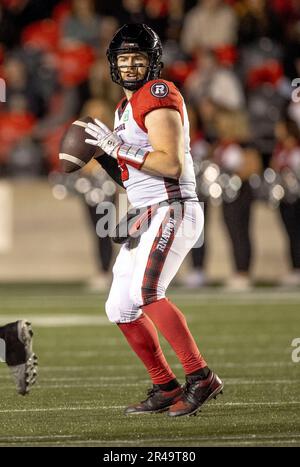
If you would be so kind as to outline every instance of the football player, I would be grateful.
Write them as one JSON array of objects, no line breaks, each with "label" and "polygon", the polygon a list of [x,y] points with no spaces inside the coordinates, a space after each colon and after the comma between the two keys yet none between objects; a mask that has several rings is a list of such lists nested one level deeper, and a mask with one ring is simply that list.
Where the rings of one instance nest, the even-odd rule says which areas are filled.
[{"label": "football player", "polygon": [[24,395],[28,393],[32,385],[36,382],[37,374],[37,357],[33,352],[32,348],[33,334],[31,324],[23,319],[0,327],[0,357],[5,360],[15,380],[18,394]]},{"label": "football player", "polygon": [[[125,96],[116,108],[114,132],[97,119],[86,128],[87,136],[86,143],[98,146],[103,154],[107,155],[120,167],[123,185],[126,189],[129,201],[136,208],[148,208],[147,217],[152,219],[132,248],[129,241],[122,246],[113,269],[113,281],[106,305],[106,312],[110,321],[117,324],[133,350],[145,365],[153,384],[145,400],[127,407],[125,414],[137,414],[168,411],[169,416],[175,417],[194,414],[205,403],[222,391],[223,383],[215,373],[209,369],[192,336],[182,312],[166,296],[166,290],[187,254],[197,241],[203,228],[203,213],[195,191],[195,178],[189,144],[189,126],[185,104],[181,95],[173,83],[160,79],[162,50],[160,39],[154,31],[145,24],[126,24],[114,35],[107,52],[112,80],[124,89]],[[163,354],[158,338],[157,329],[163,334],[175,352],[186,374],[186,385],[182,388]],[[101,155],[97,158],[101,164]]]}]

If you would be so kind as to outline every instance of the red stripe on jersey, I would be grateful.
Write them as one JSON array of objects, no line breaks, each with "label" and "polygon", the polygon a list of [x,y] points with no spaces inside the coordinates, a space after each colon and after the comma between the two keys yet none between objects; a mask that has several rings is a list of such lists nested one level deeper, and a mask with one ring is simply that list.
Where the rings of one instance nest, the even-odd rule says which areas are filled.
[{"label": "red stripe on jersey", "polygon": [[174,179],[163,177],[164,182],[168,197],[169,200],[174,199],[181,199],[181,193],[179,181]]},{"label": "red stripe on jersey", "polygon": [[[157,288],[159,279],[164,265],[177,231],[183,219],[184,205],[181,205],[181,210],[180,218],[175,219],[175,208],[171,207],[168,210],[161,224],[157,235],[154,241],[148,257],[147,265],[146,266],[142,283],[142,295],[143,305],[149,304],[157,300]],[[166,240],[163,235],[168,224],[172,225],[173,227]]]},{"label": "red stripe on jersey", "polygon": [[118,112],[118,117],[120,120],[125,109],[128,102],[126,97],[123,97],[119,102],[116,107],[116,109]]},{"label": "red stripe on jersey", "polygon": [[[173,83],[165,80],[153,80],[148,82],[137,91],[135,92],[130,100],[134,119],[142,130],[147,133],[147,129],[145,126],[145,118],[147,114],[154,110],[161,108],[168,108],[176,110],[180,113],[182,122],[184,121],[183,110],[183,99],[179,91]],[[154,84],[159,86],[160,82],[163,87],[168,90],[167,94],[163,97],[157,97],[151,93]]]}]

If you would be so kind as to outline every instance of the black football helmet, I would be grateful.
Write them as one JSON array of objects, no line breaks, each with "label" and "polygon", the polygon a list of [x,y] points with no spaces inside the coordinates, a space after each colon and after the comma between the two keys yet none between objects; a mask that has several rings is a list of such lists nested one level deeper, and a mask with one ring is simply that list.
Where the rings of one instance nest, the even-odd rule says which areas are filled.
[{"label": "black football helmet", "polygon": [[[161,61],[162,53],[162,45],[159,37],[151,28],[144,24],[124,24],[115,34],[110,44],[106,53],[110,64],[110,69],[112,81],[131,91],[135,91],[145,84],[146,82],[159,77],[161,69],[163,65]],[[149,60],[149,64],[144,78],[136,81],[127,81],[122,79],[117,63],[117,56],[122,53],[133,53],[138,51],[147,53]]]}]

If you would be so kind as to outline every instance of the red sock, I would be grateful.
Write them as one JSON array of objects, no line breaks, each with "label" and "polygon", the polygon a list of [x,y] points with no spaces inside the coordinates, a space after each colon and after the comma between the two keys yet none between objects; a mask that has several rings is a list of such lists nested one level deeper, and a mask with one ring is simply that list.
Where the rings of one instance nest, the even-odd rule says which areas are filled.
[{"label": "red sock", "polygon": [[134,351],[143,362],[152,380],[153,384],[165,384],[176,378],[169,366],[164,356],[160,346],[157,332],[151,320],[147,316],[143,315],[135,321],[128,323],[119,323],[118,325],[125,336],[129,344]]},{"label": "red sock", "polygon": [[207,366],[207,365],[204,359],[201,355],[197,346],[189,330],[184,316],[180,310],[171,302],[165,298],[144,306],[143,305],[143,310],[149,317],[160,331],[172,347],[184,368],[185,373],[189,374]]}]

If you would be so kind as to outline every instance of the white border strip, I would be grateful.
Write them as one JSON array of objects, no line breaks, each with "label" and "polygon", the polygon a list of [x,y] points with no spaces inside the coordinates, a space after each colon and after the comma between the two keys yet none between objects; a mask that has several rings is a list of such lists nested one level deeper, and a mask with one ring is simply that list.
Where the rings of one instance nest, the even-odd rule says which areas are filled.
[{"label": "white border strip", "polygon": [[78,158],[69,154],[65,153],[59,153],[59,159],[64,160],[70,161],[71,162],[81,167],[83,167],[87,164]]},{"label": "white border strip", "polygon": [[89,124],[80,120],[77,120],[73,122],[72,125],[75,125],[80,126],[86,128],[88,125]]}]

